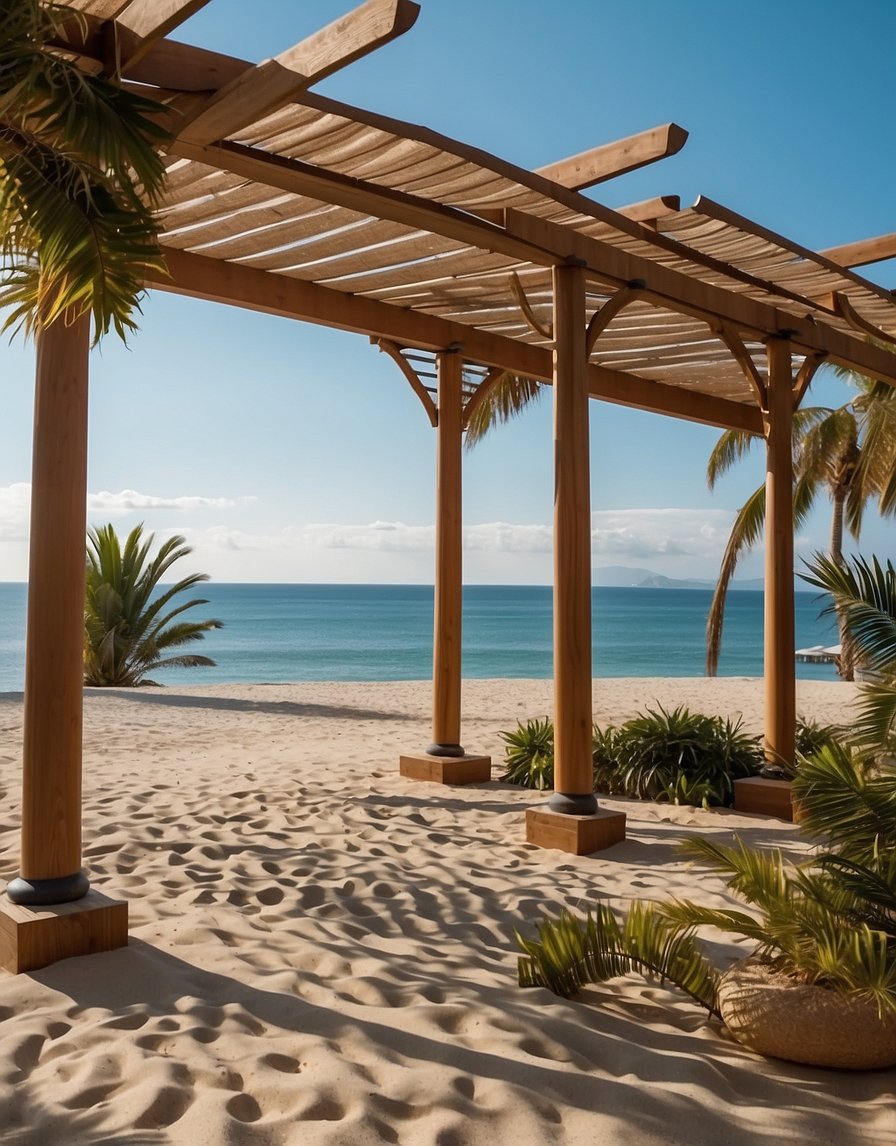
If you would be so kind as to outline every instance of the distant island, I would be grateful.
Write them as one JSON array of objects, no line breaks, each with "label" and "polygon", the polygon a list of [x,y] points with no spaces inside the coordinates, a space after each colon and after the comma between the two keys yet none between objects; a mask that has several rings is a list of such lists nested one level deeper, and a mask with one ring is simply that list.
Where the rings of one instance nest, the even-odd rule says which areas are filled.
[{"label": "distant island", "polygon": [[[669,577],[644,568],[620,566],[604,566],[593,569],[592,585],[599,587],[621,587],[710,590],[715,589],[715,581],[689,578],[679,579]],[[761,577],[731,581],[730,590],[762,591],[765,583]],[[808,591],[802,582],[797,582],[797,591]]]}]

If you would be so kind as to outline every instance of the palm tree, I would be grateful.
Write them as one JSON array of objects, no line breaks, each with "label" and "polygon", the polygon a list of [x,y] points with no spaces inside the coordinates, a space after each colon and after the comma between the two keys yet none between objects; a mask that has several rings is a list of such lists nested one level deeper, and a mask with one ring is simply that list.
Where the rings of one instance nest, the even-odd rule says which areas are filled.
[{"label": "palm tree", "polygon": [[[829,550],[832,561],[842,566],[844,530],[859,540],[864,511],[869,501],[876,498],[881,514],[896,513],[896,391],[891,387],[844,370],[836,371],[858,387],[859,395],[837,408],[808,408],[795,411],[793,440],[794,490],[794,526],[800,528],[820,493],[826,492],[833,503]],[[761,539],[765,520],[765,485],[758,488],[737,513],[725,550],[707,622],[707,675],[717,674],[727,592],[739,559]],[[723,432],[708,461],[707,480],[711,490],[721,475],[747,453],[760,436],[743,431],[733,430]],[[852,680],[852,658],[848,633],[841,622],[841,675]]]},{"label": "palm tree", "polygon": [[220,620],[171,622],[192,607],[209,603],[204,599],[191,600],[168,609],[172,599],[208,578],[206,574],[193,574],[159,592],[159,582],[174,562],[191,552],[182,536],[174,536],[163,543],[154,559],[147,561],[154,534],[143,540],[143,525],[135,526],[122,546],[112,524],[88,531],[85,619],[84,684],[94,686],[132,686],[155,683],[144,679],[146,672],[163,667],[214,666],[214,660],[195,654],[166,656],[167,651],[204,638],[205,631],[222,627]]},{"label": "palm tree", "polygon": [[36,0],[0,0],[0,306],[11,308],[3,328],[33,334],[62,316],[92,314],[96,341],[113,327],[122,339],[132,329],[146,269],[163,265],[151,208],[164,184],[165,166],[156,148],[166,135],[150,118],[161,106],[119,86],[115,77],[82,72],[73,58],[52,45],[80,16],[72,8]]},{"label": "palm tree", "polygon": [[871,748],[883,748],[890,751],[896,746],[896,569],[890,560],[883,567],[875,556],[869,562],[859,556],[841,564],[821,554],[815,554],[802,578],[809,583],[828,592],[833,602],[826,611],[835,611],[848,633],[858,663],[873,679],[863,686],[859,714],[853,729],[854,737],[859,743]]}]

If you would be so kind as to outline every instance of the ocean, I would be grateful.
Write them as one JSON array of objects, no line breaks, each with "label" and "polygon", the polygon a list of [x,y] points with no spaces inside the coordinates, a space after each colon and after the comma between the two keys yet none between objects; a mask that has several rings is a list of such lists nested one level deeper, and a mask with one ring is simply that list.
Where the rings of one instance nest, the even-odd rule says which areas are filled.
[{"label": "ocean", "polygon": [[[433,592],[430,586],[211,584],[199,588],[210,604],[194,610],[196,619],[215,616],[225,628],[210,632],[196,649],[215,659],[217,667],[160,671],[152,676],[162,684],[199,684],[333,680],[349,681],[425,679],[431,676]],[[706,589],[594,588],[593,664],[595,676],[701,676],[704,671],[704,627],[712,593]],[[513,677],[549,678],[552,674],[552,596],[550,586],[466,586],[464,590],[464,635],[463,676],[470,678]],[[763,593],[743,590],[729,593],[720,676],[762,676]],[[0,582],[0,692],[23,689],[26,585]],[[839,640],[832,620],[818,618],[821,605],[815,593],[796,593],[796,646],[829,645]],[[797,664],[797,675],[802,678],[837,679],[832,665]]]}]

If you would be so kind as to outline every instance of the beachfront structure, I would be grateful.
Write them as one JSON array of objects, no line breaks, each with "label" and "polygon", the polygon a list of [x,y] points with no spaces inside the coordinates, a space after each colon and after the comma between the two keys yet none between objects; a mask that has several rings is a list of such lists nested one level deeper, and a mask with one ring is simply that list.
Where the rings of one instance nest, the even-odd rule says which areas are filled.
[{"label": "beachfront structure", "polygon": [[[588,413],[591,398],[765,435],[767,447],[765,644],[766,740],[770,754],[793,755],[795,712],[791,423],[816,368],[826,360],[896,385],[896,357],[878,343],[894,342],[896,311],[892,296],[851,269],[896,254],[896,235],[814,253],[704,197],[685,210],[670,196],[611,211],[582,191],[681,149],[687,134],[672,123],[531,172],[437,133],[310,93],[315,82],[411,28],[419,11],[410,0],[373,0],[270,61],[257,65],[177,42],[168,35],[208,0],[67,0],[85,19],[67,25],[61,46],[92,70],[112,69],[166,105],[168,187],[159,212],[167,269],[146,286],[363,333],[397,359],[438,432],[438,470],[433,742],[421,758],[449,782],[481,766],[461,748],[460,674],[461,594],[460,447],[465,419],[500,374],[510,372],[552,383],[555,418],[554,614],[556,791],[546,807],[528,814],[528,839],[545,846],[588,852],[621,837],[624,818],[599,811],[592,790],[591,542]],[[38,348],[25,703],[24,788],[21,867],[0,915],[3,964],[17,970],[124,941],[124,908],[91,891],[81,867],[80,823],[82,630],[89,323],[80,319],[45,329]],[[438,378],[435,398],[425,382],[431,364]]]}]

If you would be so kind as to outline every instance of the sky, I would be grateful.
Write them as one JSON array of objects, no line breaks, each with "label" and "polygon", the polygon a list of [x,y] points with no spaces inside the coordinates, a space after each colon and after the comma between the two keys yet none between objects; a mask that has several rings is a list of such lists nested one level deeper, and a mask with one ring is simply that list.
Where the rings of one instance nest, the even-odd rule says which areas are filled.
[{"label": "sky", "polygon": [[[896,231],[896,152],[892,146],[892,77],[896,3],[878,0],[849,5],[829,0],[630,0],[625,4],[586,0],[422,0],[418,21],[406,35],[325,81],[315,90],[355,105],[430,127],[525,167],[536,167],[671,120],[688,129],[691,138],[679,154],[588,192],[609,207],[674,193],[688,206],[701,193],[809,247],[821,248]],[[221,582],[432,583],[435,436],[415,395],[390,360],[358,336],[161,293],[144,298],[139,331],[125,347],[110,336],[92,356],[88,519],[126,531],[141,521],[160,538],[182,533],[193,549],[180,574],[200,569]],[[762,448],[709,492],[705,464],[719,431],[670,418],[591,402],[593,564],[642,567],[671,577],[714,579],[733,514],[763,478]],[[536,405],[464,456],[465,582],[470,583],[551,583],[552,455],[550,390]],[[34,347],[5,339],[0,345],[0,580],[26,580]],[[257,62],[276,54],[355,6],[350,0],[258,0],[248,21],[244,0],[213,0],[178,31],[177,38]],[[822,502],[796,541],[798,556],[826,547],[830,509]],[[892,557],[893,525],[868,515],[861,551]],[[813,404],[834,405],[849,397],[842,383],[822,369],[809,396]],[[896,287],[895,261],[864,269],[869,279]],[[762,575],[759,550],[741,562],[742,577]]]}]

